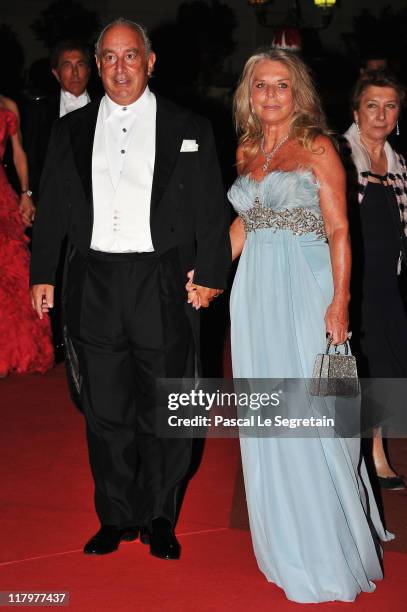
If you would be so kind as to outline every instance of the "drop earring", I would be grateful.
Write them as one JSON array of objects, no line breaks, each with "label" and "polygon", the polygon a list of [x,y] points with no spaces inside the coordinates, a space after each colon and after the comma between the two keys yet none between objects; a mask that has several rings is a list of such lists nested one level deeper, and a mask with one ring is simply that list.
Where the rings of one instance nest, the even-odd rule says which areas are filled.
[{"label": "drop earring", "polygon": [[398,136],[400,135],[400,131],[398,122],[397,120],[396,127],[396,135]]},{"label": "drop earring", "polygon": [[355,120],[355,124],[359,135],[361,134],[358,122],[359,121]]}]

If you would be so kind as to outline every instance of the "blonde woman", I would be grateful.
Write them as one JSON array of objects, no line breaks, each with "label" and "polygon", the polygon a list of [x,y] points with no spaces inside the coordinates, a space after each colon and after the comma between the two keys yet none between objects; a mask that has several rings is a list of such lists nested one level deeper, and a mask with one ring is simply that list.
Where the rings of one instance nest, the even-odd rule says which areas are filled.
[{"label": "blonde woman", "polygon": [[[273,50],[252,56],[246,64],[235,97],[235,118],[240,141],[237,153],[239,176],[229,191],[229,197],[238,215],[231,228],[233,258],[240,257],[231,297],[232,345],[233,374],[235,378],[311,378],[315,355],[325,350],[327,333],[337,345],[347,340],[350,263],[350,252],[346,211],[344,170],[327,133],[319,101],[305,65],[299,58],[284,51]],[[284,589],[288,598],[297,602],[352,601],[360,591],[370,592],[376,588],[372,581],[383,577],[376,539],[386,540],[392,537],[383,529],[364,466],[360,459],[360,440],[322,437],[316,436],[307,438],[262,437],[240,438],[247,500],[254,548],[259,567],[268,579]]]}]

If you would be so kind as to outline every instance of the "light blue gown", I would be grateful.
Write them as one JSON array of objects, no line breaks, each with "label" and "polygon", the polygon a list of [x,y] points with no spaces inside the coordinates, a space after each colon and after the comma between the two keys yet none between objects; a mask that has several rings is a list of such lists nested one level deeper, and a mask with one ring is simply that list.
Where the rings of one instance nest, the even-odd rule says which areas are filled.
[{"label": "light blue gown", "polygon": [[[283,588],[288,598],[296,602],[353,601],[360,591],[371,592],[376,588],[372,581],[382,579],[380,540],[390,540],[393,536],[384,530],[372,492],[365,465],[360,456],[360,440],[335,438],[282,438],[261,437],[240,439],[246,494],[253,545],[259,567],[269,581]],[[324,315],[333,295],[333,285],[329,248],[325,238],[319,203],[319,187],[310,170],[288,172],[272,171],[259,183],[246,176],[239,176],[229,191],[229,198],[245,225],[246,239],[235,278],[231,298],[231,334],[233,373],[235,378],[311,378],[316,354],[324,351],[326,345]]]}]

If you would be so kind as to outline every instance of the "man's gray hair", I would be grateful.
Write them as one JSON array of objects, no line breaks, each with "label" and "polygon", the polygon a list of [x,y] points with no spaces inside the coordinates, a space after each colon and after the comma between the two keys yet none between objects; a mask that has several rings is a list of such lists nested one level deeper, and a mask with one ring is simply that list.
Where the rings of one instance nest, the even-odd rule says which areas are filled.
[{"label": "man's gray hair", "polygon": [[126,26],[130,28],[140,35],[143,41],[145,49],[146,57],[148,58],[152,50],[151,46],[151,42],[148,36],[146,29],[142,25],[130,20],[123,18],[119,18],[106,25],[102,31],[101,31],[95,44],[95,53],[98,58],[100,54],[101,42],[103,37],[108,30],[116,26]]}]

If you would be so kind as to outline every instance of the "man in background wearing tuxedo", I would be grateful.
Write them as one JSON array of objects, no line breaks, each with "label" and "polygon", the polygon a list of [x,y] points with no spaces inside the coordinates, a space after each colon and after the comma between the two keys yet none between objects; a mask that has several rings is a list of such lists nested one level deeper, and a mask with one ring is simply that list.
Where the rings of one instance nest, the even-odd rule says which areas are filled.
[{"label": "man in background wearing tuxedo", "polygon": [[155,431],[155,379],[193,377],[199,340],[199,312],[188,305],[185,287],[188,273],[193,270],[197,302],[205,308],[226,287],[231,258],[228,205],[225,197],[210,122],[154,94],[147,85],[156,61],[143,27],[122,18],[105,27],[96,46],[96,59],[106,96],[60,119],[54,127],[42,180],[38,212],[34,228],[31,267],[32,303],[40,318],[52,307],[55,276],[61,242],[68,235],[66,298],[66,324],[74,385],[86,419],[90,463],[95,484],[95,506],[102,527],[83,548],[86,554],[107,554],[117,549],[121,540],[135,540],[140,533],[143,543],[149,541],[151,554],[163,559],[179,559],[180,549],[174,530],[182,488],[191,460],[191,440],[158,438]]},{"label": "man in background wearing tuxedo", "polygon": [[34,201],[38,200],[40,178],[43,168],[53,124],[59,118],[70,112],[86,105],[90,100],[87,87],[91,72],[90,67],[91,56],[88,48],[80,43],[73,41],[61,41],[51,50],[50,59],[52,73],[60,85],[59,91],[42,99],[31,102],[26,111],[24,130],[24,147],[28,158],[30,177],[30,188],[33,193]]},{"label": "man in background wearing tuxedo", "polygon": [[[60,85],[60,89],[57,93],[30,103],[25,113],[24,130],[24,145],[28,159],[30,192],[32,194],[34,203],[38,202],[40,180],[53,124],[59,118],[88,104],[90,100],[87,87],[91,71],[90,64],[91,59],[89,49],[83,44],[73,41],[61,41],[51,50],[50,61],[53,74]],[[54,307],[51,319],[56,362],[62,361],[64,357],[64,347],[62,330],[61,297],[62,273],[65,254],[63,247],[56,277],[56,289],[54,299]]]}]

